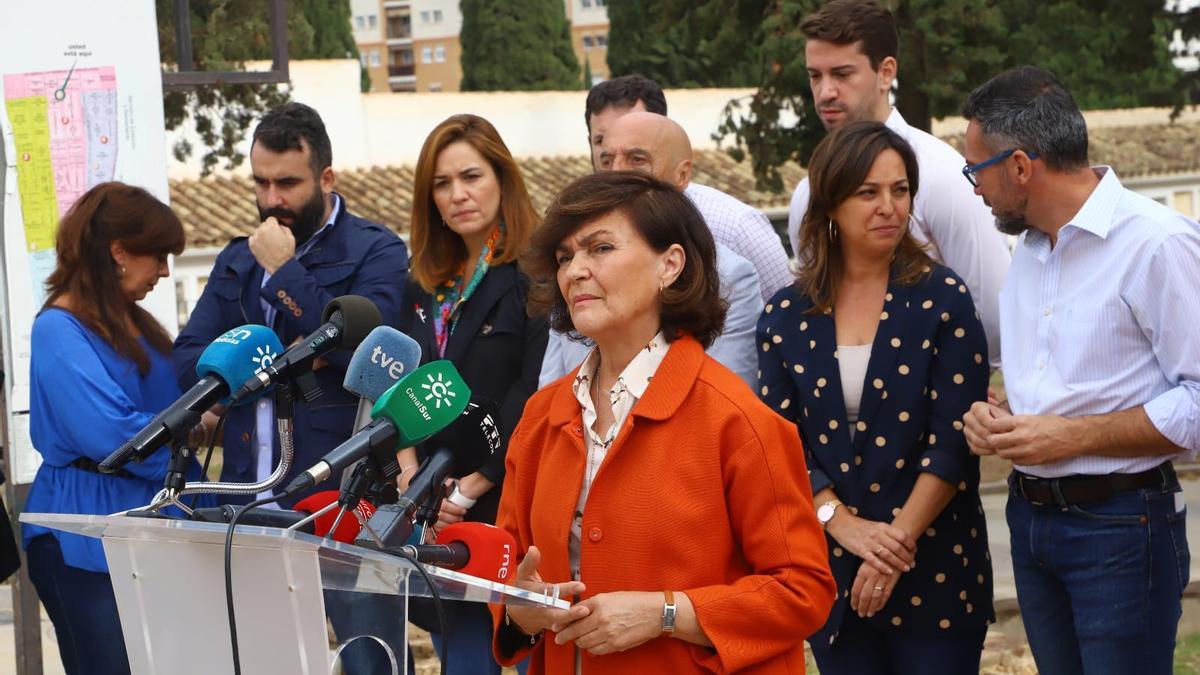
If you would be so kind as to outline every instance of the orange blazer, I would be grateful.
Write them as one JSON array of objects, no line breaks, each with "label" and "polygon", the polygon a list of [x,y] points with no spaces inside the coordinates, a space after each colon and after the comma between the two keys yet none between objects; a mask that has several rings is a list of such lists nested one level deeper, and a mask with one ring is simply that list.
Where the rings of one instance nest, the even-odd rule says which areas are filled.
[{"label": "orange blazer", "polygon": [[[836,594],[824,535],[816,519],[802,447],[794,426],[767,408],[737,376],[706,355],[695,339],[684,335],[674,342],[643,397],[632,410],[593,481],[583,516],[580,568],[588,596],[615,591],[686,591],[701,625],[716,649],[661,636],[625,652],[600,657],[583,652],[583,673],[721,673],[804,674],[804,639],[824,624]],[[586,465],[581,408],[572,391],[574,372],[534,394],[511,438],[497,525],[513,533],[521,552],[536,544],[542,553],[541,577],[549,583],[569,581],[568,536]],[[510,666],[531,653],[531,673],[573,674],[574,645],[556,645],[549,636],[516,654],[495,653],[500,662]],[[492,606],[498,626],[504,608]]]}]

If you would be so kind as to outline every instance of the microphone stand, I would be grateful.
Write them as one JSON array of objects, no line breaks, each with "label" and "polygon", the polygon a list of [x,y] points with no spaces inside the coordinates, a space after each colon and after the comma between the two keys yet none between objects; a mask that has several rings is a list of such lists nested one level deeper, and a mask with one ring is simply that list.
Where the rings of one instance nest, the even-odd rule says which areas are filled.
[{"label": "microphone stand", "polygon": [[297,530],[335,508],[339,508],[339,512],[325,538],[331,538],[347,512],[353,513],[360,525],[360,531],[365,530],[377,541],[382,542],[378,534],[370,527],[367,519],[358,511],[357,507],[369,489],[384,477],[377,460],[369,455],[356,464],[350,478],[340,491],[338,500],[325,506],[289,527],[288,531]]}]

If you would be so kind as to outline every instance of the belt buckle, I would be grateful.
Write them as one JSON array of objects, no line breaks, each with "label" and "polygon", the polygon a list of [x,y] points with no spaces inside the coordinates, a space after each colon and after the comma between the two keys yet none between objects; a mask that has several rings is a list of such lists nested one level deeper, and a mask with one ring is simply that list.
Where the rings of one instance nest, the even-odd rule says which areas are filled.
[{"label": "belt buckle", "polygon": [[1025,490],[1025,481],[1034,481],[1041,480],[1033,476],[1028,476],[1024,474],[1020,474],[1017,479],[1021,496],[1027,501],[1036,506],[1045,506],[1046,504],[1029,497]]}]

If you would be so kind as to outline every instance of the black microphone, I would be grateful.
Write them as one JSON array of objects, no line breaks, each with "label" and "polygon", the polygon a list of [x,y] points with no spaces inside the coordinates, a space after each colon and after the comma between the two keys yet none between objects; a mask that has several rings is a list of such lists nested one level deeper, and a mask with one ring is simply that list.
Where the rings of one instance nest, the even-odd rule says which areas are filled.
[{"label": "black microphone", "polygon": [[377,307],[368,298],[352,295],[345,295],[334,299],[325,307],[322,315],[323,325],[290,349],[268,366],[245,381],[233,395],[232,400],[234,405],[281,381],[294,379],[311,371],[313,362],[319,357],[333,350],[354,350],[371,331],[382,323],[382,317]]}]

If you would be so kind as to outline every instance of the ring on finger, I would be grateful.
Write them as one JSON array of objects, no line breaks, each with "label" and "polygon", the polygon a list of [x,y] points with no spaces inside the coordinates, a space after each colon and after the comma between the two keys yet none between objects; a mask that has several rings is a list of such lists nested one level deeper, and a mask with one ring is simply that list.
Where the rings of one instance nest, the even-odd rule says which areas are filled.
[{"label": "ring on finger", "polygon": [[882,592],[884,589],[884,587],[879,585],[877,585],[873,587],[876,592]]},{"label": "ring on finger", "polygon": [[884,551],[884,547],[880,546],[874,553],[874,555],[878,557]]}]

